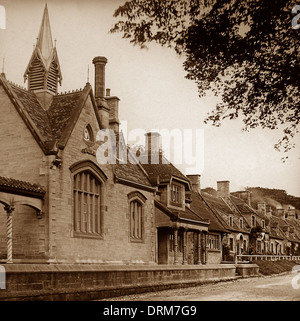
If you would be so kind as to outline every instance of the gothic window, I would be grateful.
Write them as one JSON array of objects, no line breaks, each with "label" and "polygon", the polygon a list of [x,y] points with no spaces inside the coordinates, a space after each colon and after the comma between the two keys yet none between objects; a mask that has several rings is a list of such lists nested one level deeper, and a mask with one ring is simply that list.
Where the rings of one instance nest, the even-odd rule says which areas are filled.
[{"label": "gothic window", "polygon": [[130,218],[129,216],[130,225],[129,230],[130,228],[130,240],[133,241],[143,241],[144,237],[144,205],[146,201],[146,198],[139,192],[133,192],[129,194],[128,193],[129,203],[129,210]]},{"label": "gothic window", "polygon": [[103,194],[103,185],[107,178],[105,174],[96,164],[88,160],[75,163],[69,167],[72,174],[72,179],[73,183],[72,187],[73,211],[73,237],[103,238],[103,219],[105,206]]},{"label": "gothic window", "polygon": [[100,209],[101,199],[100,194],[101,183],[93,174],[88,171],[83,171],[74,175],[73,204],[74,214],[74,231],[85,234],[90,234],[101,235],[101,220]]},{"label": "gothic window", "polygon": [[139,201],[135,200],[134,200],[130,202],[131,223],[131,227],[130,234],[131,238],[134,239],[141,240],[143,235],[143,230],[142,232],[143,226],[142,209],[142,205]]}]

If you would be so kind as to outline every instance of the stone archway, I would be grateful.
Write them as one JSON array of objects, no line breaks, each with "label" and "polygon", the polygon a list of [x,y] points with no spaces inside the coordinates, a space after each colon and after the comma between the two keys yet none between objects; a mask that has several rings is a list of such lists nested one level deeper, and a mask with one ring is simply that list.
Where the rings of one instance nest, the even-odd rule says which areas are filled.
[{"label": "stone archway", "polygon": [[6,219],[6,229],[7,251],[7,256],[6,263],[13,263],[13,215],[16,215],[15,210],[18,205],[22,205],[27,206],[35,210],[38,219],[42,218],[42,211],[43,203],[42,199],[37,199],[25,196],[3,192],[0,192],[0,204],[2,204],[6,213],[7,218]]}]

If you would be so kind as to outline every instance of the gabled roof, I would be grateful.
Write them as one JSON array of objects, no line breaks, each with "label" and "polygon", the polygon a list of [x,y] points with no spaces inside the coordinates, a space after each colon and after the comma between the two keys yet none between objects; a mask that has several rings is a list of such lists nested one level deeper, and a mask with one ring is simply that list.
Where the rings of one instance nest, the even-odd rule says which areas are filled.
[{"label": "gabled roof", "polygon": [[282,239],[286,239],[287,237],[281,228],[281,226],[287,225],[286,224],[286,222],[281,218],[275,216],[271,216],[270,221],[270,237],[273,238]]},{"label": "gabled roof", "polygon": [[11,193],[34,196],[39,198],[43,198],[45,191],[41,186],[37,184],[33,184],[25,181],[17,180],[12,178],[0,176],[0,191],[4,192]]},{"label": "gabled roof", "polygon": [[91,85],[87,83],[83,90],[53,96],[53,99],[47,111],[40,104],[34,93],[21,88],[9,82],[2,76],[0,76],[0,83],[4,88],[7,94],[21,117],[46,155],[51,154],[56,154],[59,147],[63,149],[66,145],[68,140],[77,121],[88,97],[90,97],[92,102],[96,117],[100,128],[100,119],[92,91]]},{"label": "gabled roof", "polygon": [[127,185],[130,185],[135,184],[137,188],[138,187],[142,189],[145,189],[150,191],[154,191],[154,189],[151,184],[146,175],[141,168],[139,164],[132,164],[128,162],[124,164],[118,164],[114,165],[114,173],[116,181],[116,182],[123,183]]},{"label": "gabled roof", "polygon": [[233,220],[233,226],[230,226],[227,220],[223,218],[229,216],[242,218],[239,213],[232,210],[222,198],[217,197],[213,196],[210,194],[203,192],[201,194],[204,200],[213,211],[218,218],[222,223],[223,226],[228,230],[232,231],[245,233],[249,233],[249,230],[246,229],[246,227],[240,228],[235,222],[235,220]]},{"label": "gabled roof", "polygon": [[257,216],[257,212],[251,207],[241,199],[237,197],[231,195],[230,198],[230,199],[234,204],[238,210],[241,214],[256,214]]},{"label": "gabled roof", "polygon": [[146,172],[136,158],[134,154],[129,147],[127,147],[122,130],[121,132],[117,134],[116,141],[117,145],[116,150],[118,154],[116,159],[116,163],[114,166],[114,174],[116,182],[122,183],[128,185],[133,185],[139,188],[150,191],[155,191],[155,189],[152,185]]},{"label": "gabled roof", "polygon": [[192,191],[191,194],[191,202],[190,206],[191,210],[192,210],[201,216],[202,218],[209,219],[210,223],[209,228],[208,226],[209,231],[224,232],[228,232],[228,230],[223,226],[222,221],[219,217],[215,215],[205,202],[200,194]]},{"label": "gabled roof", "polygon": [[176,221],[180,221],[191,222],[191,224],[202,224],[207,225],[210,223],[209,219],[201,217],[192,210],[186,207],[184,211],[182,210],[173,210],[169,208],[164,204],[161,202],[157,200],[155,200],[155,206],[169,216],[171,220]]},{"label": "gabled roof", "polygon": [[186,181],[189,185],[189,181],[187,177],[178,169],[162,155],[162,161],[158,164],[153,164],[146,162],[147,158],[142,158],[141,156],[141,164],[147,173],[152,184],[155,185],[162,183],[170,182],[170,181],[172,177],[177,178]]}]

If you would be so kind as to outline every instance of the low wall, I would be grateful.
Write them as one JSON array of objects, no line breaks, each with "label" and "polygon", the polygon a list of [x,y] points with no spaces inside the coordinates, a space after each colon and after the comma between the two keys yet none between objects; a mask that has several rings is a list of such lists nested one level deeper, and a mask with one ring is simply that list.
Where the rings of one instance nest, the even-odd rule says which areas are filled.
[{"label": "low wall", "polygon": [[193,286],[216,281],[229,280],[237,278],[235,264],[230,264],[199,266],[171,266],[167,265],[151,266],[115,266],[93,265],[84,264],[80,265],[50,264],[6,264],[2,265],[6,271],[6,289],[0,290],[0,300],[6,300],[10,301],[15,300],[57,300],[61,301],[70,300],[93,300],[107,298],[121,295],[174,288]]},{"label": "low wall", "polygon": [[245,277],[254,276],[259,274],[259,269],[258,265],[254,264],[236,264],[236,270],[237,274],[243,277]]}]

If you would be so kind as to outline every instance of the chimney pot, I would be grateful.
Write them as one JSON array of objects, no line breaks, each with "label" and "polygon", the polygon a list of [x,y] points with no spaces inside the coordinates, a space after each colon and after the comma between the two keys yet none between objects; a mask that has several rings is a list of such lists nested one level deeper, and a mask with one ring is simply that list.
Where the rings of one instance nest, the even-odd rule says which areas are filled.
[{"label": "chimney pot", "polygon": [[105,95],[105,66],[107,62],[107,58],[100,56],[98,56],[93,59],[93,63],[95,66],[95,98],[103,98]]},{"label": "chimney pot", "polygon": [[106,96],[110,96],[110,91],[111,91],[108,87],[106,90]]}]

